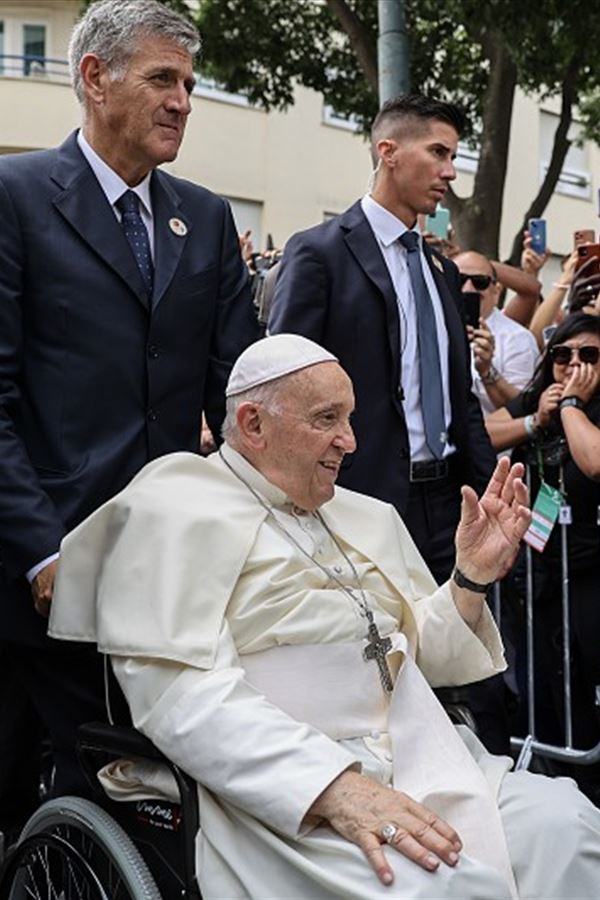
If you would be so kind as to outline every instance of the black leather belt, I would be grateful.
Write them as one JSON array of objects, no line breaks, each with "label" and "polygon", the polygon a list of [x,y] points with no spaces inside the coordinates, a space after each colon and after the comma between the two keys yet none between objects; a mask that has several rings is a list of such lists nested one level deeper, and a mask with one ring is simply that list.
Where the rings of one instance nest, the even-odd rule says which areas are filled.
[{"label": "black leather belt", "polygon": [[409,477],[410,482],[423,482],[434,481],[446,478],[449,473],[449,465],[448,458],[439,460],[419,461],[410,462]]}]

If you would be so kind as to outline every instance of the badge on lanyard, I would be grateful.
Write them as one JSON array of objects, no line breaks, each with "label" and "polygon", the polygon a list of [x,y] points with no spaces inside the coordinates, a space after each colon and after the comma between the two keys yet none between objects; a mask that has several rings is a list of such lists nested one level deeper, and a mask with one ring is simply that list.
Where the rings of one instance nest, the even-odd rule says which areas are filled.
[{"label": "badge on lanyard", "polygon": [[532,520],[529,528],[522,539],[536,551],[542,552],[546,545],[563,506],[563,499],[560,491],[542,481],[539,491],[532,509]]}]

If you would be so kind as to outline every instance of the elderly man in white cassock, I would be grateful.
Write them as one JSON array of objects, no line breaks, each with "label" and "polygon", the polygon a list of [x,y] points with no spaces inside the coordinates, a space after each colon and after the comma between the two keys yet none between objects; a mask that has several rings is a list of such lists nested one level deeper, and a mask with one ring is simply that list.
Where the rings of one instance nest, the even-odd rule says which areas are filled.
[{"label": "elderly man in white cassock", "polygon": [[385,899],[597,898],[600,887],[600,814],[568,780],[508,772],[511,760],[489,755],[471,732],[453,727],[429,686],[469,683],[501,671],[505,666],[500,638],[484,601],[486,586],[507,571],[530,519],[521,468],[501,459],[482,499],[466,486],[456,542],[456,569],[450,582],[437,587],[392,506],[334,486],[338,470],[355,445],[351,422],[354,400],[351,381],[331,354],[301,336],[277,335],[257,342],[240,356],[229,378],[224,446],[209,459],[178,452],[151,463],[117,496],[64,539],[50,630],[53,637],[94,641],[109,656],[137,727],[199,783],[201,828],[197,840],[198,878],[203,898]]}]

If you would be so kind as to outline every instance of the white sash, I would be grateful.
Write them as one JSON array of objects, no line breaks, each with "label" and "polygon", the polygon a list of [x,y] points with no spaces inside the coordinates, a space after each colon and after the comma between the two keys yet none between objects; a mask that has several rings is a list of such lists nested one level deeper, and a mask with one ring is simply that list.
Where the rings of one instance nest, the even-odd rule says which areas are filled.
[{"label": "white sash", "polygon": [[375,661],[365,663],[362,658],[363,641],[312,645],[285,645],[241,657],[248,681],[270,701],[295,719],[312,725],[335,740],[368,735],[372,730],[389,731],[393,753],[393,785],[433,811],[452,825],[460,835],[466,853],[500,872],[510,886],[514,898],[517,893],[498,807],[487,780],[407,651],[406,637],[395,633],[388,660],[396,683],[391,699],[383,691]]}]

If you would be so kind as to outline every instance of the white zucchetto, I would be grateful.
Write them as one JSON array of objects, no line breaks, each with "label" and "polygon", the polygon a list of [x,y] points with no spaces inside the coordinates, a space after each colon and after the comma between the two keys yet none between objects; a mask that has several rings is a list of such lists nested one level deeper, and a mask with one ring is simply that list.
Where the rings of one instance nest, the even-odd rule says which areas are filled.
[{"label": "white zucchetto", "polygon": [[238,358],[231,371],[225,392],[227,397],[238,394],[281,377],[319,363],[328,362],[339,362],[335,356],[313,341],[300,335],[290,334],[277,334],[259,340],[246,349]]}]

